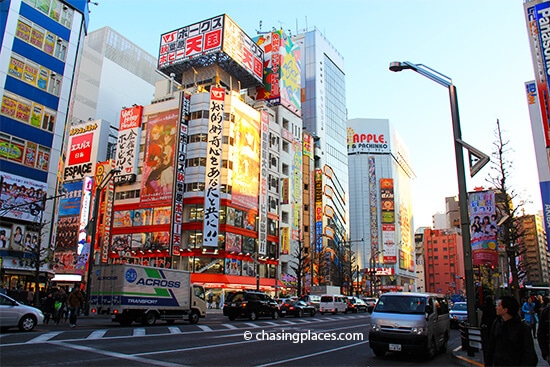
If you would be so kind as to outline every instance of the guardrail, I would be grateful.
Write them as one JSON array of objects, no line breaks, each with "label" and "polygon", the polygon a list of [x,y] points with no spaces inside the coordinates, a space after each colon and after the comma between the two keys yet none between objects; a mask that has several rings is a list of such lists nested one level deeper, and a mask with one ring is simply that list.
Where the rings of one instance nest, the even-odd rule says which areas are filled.
[{"label": "guardrail", "polygon": [[473,357],[477,351],[478,353],[482,348],[482,340],[481,329],[478,327],[469,326],[462,322],[459,326],[460,333],[462,346],[462,349],[467,351],[467,356]]}]

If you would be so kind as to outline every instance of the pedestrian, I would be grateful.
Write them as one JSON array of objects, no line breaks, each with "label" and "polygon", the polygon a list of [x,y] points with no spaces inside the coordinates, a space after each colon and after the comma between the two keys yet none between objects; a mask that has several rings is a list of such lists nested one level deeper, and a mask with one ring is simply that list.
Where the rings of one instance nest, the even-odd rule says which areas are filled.
[{"label": "pedestrian", "polygon": [[497,317],[493,323],[489,336],[485,358],[485,366],[537,366],[538,358],[535,349],[530,327],[520,319],[518,312],[520,308],[519,302],[513,296],[502,296],[498,302],[496,308]]},{"label": "pedestrian", "polygon": [[26,304],[32,306],[34,303],[34,288],[32,287],[31,286],[27,293],[26,302]]},{"label": "pedestrian", "polygon": [[69,295],[67,299],[67,303],[69,314],[69,323],[71,328],[75,328],[77,320],[77,315],[80,311],[80,310],[84,303],[84,299],[81,291],[79,286],[75,286]]},{"label": "pedestrian", "polygon": [[[489,295],[485,297],[483,305],[479,308],[482,313],[481,318],[480,325],[481,331],[482,345],[487,345],[489,336],[493,323],[497,316],[494,301],[492,296]],[[484,355],[486,352],[485,348],[483,348]]]},{"label": "pedestrian", "polygon": [[524,316],[524,319],[527,324],[531,327],[531,331],[534,338],[536,339],[536,332],[537,316],[535,310],[535,305],[533,301],[532,297],[528,297],[526,301],[524,302],[521,310]]},{"label": "pedestrian", "polygon": [[65,311],[65,305],[67,297],[67,295],[63,288],[64,287],[60,287],[52,291],[54,300],[54,306],[55,310],[54,315],[54,321],[58,326],[59,324],[63,314]]},{"label": "pedestrian", "polygon": [[538,342],[541,352],[543,359],[547,361],[550,366],[550,296],[543,297],[543,302],[541,306],[539,318],[539,326],[537,332]]},{"label": "pedestrian", "polygon": [[56,310],[55,309],[55,302],[53,296],[54,295],[50,292],[45,298],[42,302],[42,311],[44,315],[44,324],[48,324],[51,318],[53,321],[53,317]]}]

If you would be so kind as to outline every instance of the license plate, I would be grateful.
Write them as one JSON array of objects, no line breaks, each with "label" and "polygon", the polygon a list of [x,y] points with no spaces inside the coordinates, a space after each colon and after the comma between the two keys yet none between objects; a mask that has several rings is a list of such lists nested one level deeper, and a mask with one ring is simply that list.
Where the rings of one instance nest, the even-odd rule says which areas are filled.
[{"label": "license plate", "polygon": [[389,350],[392,351],[401,351],[401,345],[399,344],[389,344]]},{"label": "license plate", "polygon": [[231,306],[234,307],[236,306],[236,303],[231,303]]},{"label": "license plate", "polygon": [[282,310],[281,313],[284,314],[286,313],[286,310]]}]

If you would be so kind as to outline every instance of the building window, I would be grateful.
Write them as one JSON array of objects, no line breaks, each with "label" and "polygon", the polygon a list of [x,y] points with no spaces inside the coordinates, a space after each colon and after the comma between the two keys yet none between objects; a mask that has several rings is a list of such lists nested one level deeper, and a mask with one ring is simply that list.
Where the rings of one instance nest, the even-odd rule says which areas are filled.
[{"label": "building window", "polygon": [[289,143],[287,141],[283,140],[282,149],[283,151],[288,153],[289,151]]}]

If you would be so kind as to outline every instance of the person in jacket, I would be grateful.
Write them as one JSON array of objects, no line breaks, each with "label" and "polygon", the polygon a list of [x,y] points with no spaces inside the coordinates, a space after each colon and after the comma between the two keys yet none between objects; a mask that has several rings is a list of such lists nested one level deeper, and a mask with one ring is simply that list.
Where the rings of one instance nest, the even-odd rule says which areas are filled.
[{"label": "person in jacket", "polygon": [[67,304],[69,312],[69,323],[71,328],[75,328],[77,320],[77,315],[82,307],[84,303],[84,298],[80,289],[78,286],[75,286],[68,296],[67,300]]},{"label": "person in jacket", "polygon": [[520,319],[519,314],[520,304],[513,296],[502,296],[498,302],[496,308],[497,319],[493,323],[489,336],[487,348],[484,358],[485,366],[537,366],[538,358],[535,349],[530,327]]},{"label": "person in jacket", "polygon": [[535,310],[535,305],[532,298],[528,297],[526,301],[524,302],[521,310],[524,316],[525,321],[531,328],[532,333],[534,338],[536,338],[536,326],[537,322],[536,318],[537,318]]},{"label": "person in jacket", "polygon": [[543,298],[543,303],[541,306],[539,317],[539,326],[537,332],[538,342],[541,352],[542,357],[550,364],[550,306],[550,297],[547,296]]},{"label": "person in jacket", "polygon": [[53,297],[53,294],[50,292],[44,299],[42,302],[42,311],[44,315],[44,321],[43,319],[44,324],[48,324],[51,318],[52,320],[56,310],[55,309],[55,301]]}]

